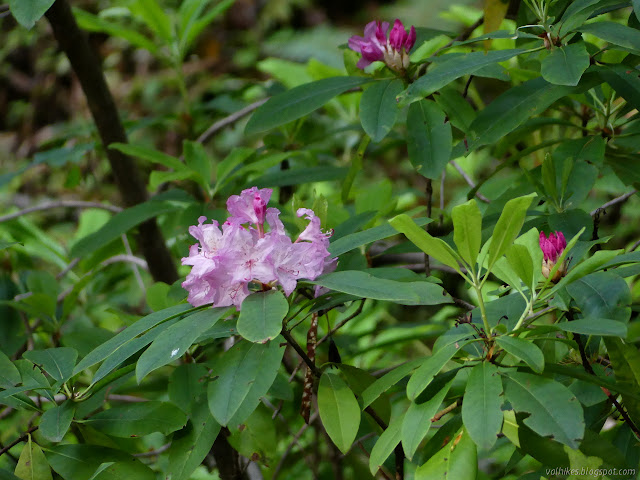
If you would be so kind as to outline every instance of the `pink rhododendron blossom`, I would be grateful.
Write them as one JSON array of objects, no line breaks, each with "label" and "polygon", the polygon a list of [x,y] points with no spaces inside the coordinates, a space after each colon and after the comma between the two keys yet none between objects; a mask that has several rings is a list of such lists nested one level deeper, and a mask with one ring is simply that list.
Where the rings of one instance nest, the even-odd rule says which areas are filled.
[{"label": "pink rhododendron blossom", "polygon": [[396,19],[387,39],[387,34],[389,30],[389,23],[373,21],[366,25],[364,32],[364,37],[352,36],[348,42],[349,48],[361,54],[362,58],[358,62],[357,67],[363,70],[374,61],[384,61],[388,67],[396,71],[401,71],[408,68],[410,61],[408,53],[414,45],[416,40],[416,31],[412,25],[408,33],[400,20]]},{"label": "pink rhododendron blossom", "polygon": [[189,292],[188,301],[195,306],[212,303],[216,306],[236,305],[239,309],[242,302],[250,293],[249,283],[261,284],[263,288],[281,285],[286,295],[290,295],[296,287],[298,279],[314,280],[323,273],[334,270],[337,259],[330,259],[328,250],[330,234],[321,231],[319,219],[312,210],[302,208],[297,211],[298,216],[304,216],[310,222],[294,242],[288,236],[279,217],[280,210],[266,207],[272,193],[271,189],[258,189],[254,187],[229,198],[227,205],[230,216],[220,229],[218,223],[205,224],[206,217],[199,217],[197,226],[190,226],[189,233],[199,242],[189,248],[189,256],[182,259],[182,264],[193,266],[182,286]]},{"label": "pink rhododendron blossom", "polygon": [[[548,278],[553,268],[562,254],[567,244],[564,236],[562,232],[550,233],[548,239],[544,233],[545,232],[540,232],[539,242],[544,258],[543,257],[542,272],[544,277]],[[566,262],[563,262],[552,279],[553,283],[557,281],[566,274]]]}]

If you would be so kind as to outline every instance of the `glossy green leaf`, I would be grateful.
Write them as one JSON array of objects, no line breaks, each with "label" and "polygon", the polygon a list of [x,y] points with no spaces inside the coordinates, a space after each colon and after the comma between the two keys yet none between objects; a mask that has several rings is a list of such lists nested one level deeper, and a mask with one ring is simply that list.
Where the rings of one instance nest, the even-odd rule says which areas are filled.
[{"label": "glossy green leaf", "polygon": [[451,124],[447,121],[444,113],[435,102],[427,100],[422,101],[411,104],[407,116],[407,142],[410,161],[418,173],[428,178],[433,179],[439,178],[450,159],[452,148],[452,137]]},{"label": "glossy green leaf", "polygon": [[[349,234],[332,241],[328,249],[331,256],[338,256],[361,246],[396,235],[399,232],[390,225],[387,224],[378,226],[358,232]],[[412,219],[416,225],[423,226],[433,221],[427,218]]]},{"label": "glossy green leaf", "polygon": [[317,393],[318,409],[322,423],[331,439],[341,452],[347,453],[356,437],[361,420],[360,407],[353,393],[346,384],[338,375],[327,372],[321,376]]},{"label": "glossy green leaf", "polygon": [[195,405],[206,395],[206,389],[203,388],[205,379],[209,376],[208,369],[203,363],[186,363],[175,368],[169,377],[168,394],[172,403],[177,406],[188,415],[190,415]]},{"label": "glossy green leaf", "polygon": [[213,374],[217,376],[208,384],[208,404],[213,417],[223,426],[240,424],[254,411],[260,400],[268,391],[275,379],[284,353],[284,348],[280,346],[280,337],[263,344],[242,341],[235,345],[216,362],[213,369]]},{"label": "glossy green leaf", "polygon": [[[55,446],[47,450],[46,456],[52,469],[65,480],[87,480],[93,477],[94,480],[121,480],[125,479],[146,480],[152,480],[156,478],[154,472],[148,467],[135,458],[120,450],[117,450],[100,445],[73,444]],[[94,476],[100,470],[99,475]]]},{"label": "glossy green leaf", "polygon": [[401,440],[401,429],[403,422],[404,415],[401,415],[390,422],[389,426],[387,428],[379,437],[371,451],[369,459],[369,466],[371,474],[374,476],[394,450]]},{"label": "glossy green leaf", "polygon": [[397,78],[377,82],[365,90],[361,98],[360,105],[360,117],[363,129],[371,138],[376,143],[381,141],[395,125],[399,112],[396,96],[402,91],[403,87],[402,81]]},{"label": "glossy green leaf", "polygon": [[623,98],[636,109],[640,108],[640,79],[635,68],[631,69],[622,65],[600,65],[592,68],[595,71]]},{"label": "glossy green leaf", "polygon": [[201,464],[208,453],[217,437],[221,427],[210,414],[206,401],[195,406],[191,420],[186,427],[174,434],[169,454],[169,465],[168,472],[172,480],[188,480],[197,467]]},{"label": "glossy green leaf", "polygon": [[67,347],[60,347],[41,350],[31,350],[24,353],[23,357],[35,364],[39,365],[56,381],[62,383],[67,381],[72,375],[78,354],[75,349]]},{"label": "glossy green leaf", "polygon": [[482,233],[482,215],[475,200],[474,198],[464,204],[454,207],[451,214],[454,227],[454,239],[458,252],[467,263],[474,268],[480,250]]},{"label": "glossy green leaf", "polygon": [[181,357],[197,338],[215,324],[229,309],[224,307],[220,308],[202,310],[179,321],[160,334],[138,360],[136,367],[136,378],[139,384],[148,373]]},{"label": "glossy green leaf", "polygon": [[245,129],[245,134],[253,134],[267,131],[302,117],[321,107],[334,97],[350,89],[369,83],[372,79],[361,77],[332,77],[299,86],[273,97],[254,112]]},{"label": "glossy green leaf", "polygon": [[573,393],[565,386],[553,380],[531,374],[515,372],[508,372],[504,379],[505,393],[506,398],[517,412],[530,414],[523,422],[542,437],[549,437],[572,448],[577,448],[584,435],[585,425],[582,407]]},{"label": "glossy green leaf", "polygon": [[447,243],[440,239],[433,237],[422,229],[406,214],[401,214],[388,221],[394,229],[403,234],[413,243],[424,252],[433,257],[440,262],[455,269],[456,271],[461,272],[456,253]]},{"label": "glossy green leaf", "polygon": [[439,409],[454,380],[451,380],[431,398],[427,401],[419,404],[414,402],[411,403],[404,417],[402,424],[401,435],[403,448],[407,458],[411,460],[423,439],[425,438],[432,424],[432,419]]},{"label": "glossy green leaf", "polygon": [[403,106],[418,101],[463,76],[473,74],[484,67],[508,60],[526,51],[521,49],[513,49],[487,52],[474,52],[463,54],[451,54],[438,57],[437,62],[429,68],[426,74],[420,77],[407,88],[398,98],[399,104]]},{"label": "glossy green leaf", "polygon": [[424,464],[417,469],[415,475],[415,480],[448,480],[452,479],[461,480],[475,480],[478,472],[477,455],[477,450],[475,444],[468,433],[464,429],[457,434],[442,448],[435,454]]},{"label": "glossy green leaf", "polygon": [[552,103],[574,92],[578,87],[554,85],[539,77],[525,82],[506,91],[480,112],[472,124],[471,129],[476,133],[477,137],[470,148],[474,149],[480,146],[497,143],[503,137],[517,128],[530,118],[545,111]]},{"label": "glossy green leaf", "polygon": [[631,307],[632,299],[628,284],[617,275],[611,272],[595,272],[581,278],[568,285],[566,290],[574,299],[585,317],[603,318],[625,322],[629,320],[631,313]]},{"label": "glossy green leaf", "polygon": [[75,408],[75,403],[70,400],[66,400],[66,401],[47,410],[45,412],[42,416],[39,428],[39,432],[48,440],[52,442],[60,442],[68,430],[73,419]]},{"label": "glossy green leaf", "polygon": [[0,480],[21,480],[12,473],[4,469],[0,468]]},{"label": "glossy green leaf", "polygon": [[399,366],[379,378],[366,388],[362,394],[363,409],[370,405],[385,392],[399,382],[417,368],[423,363],[423,359],[417,359]]},{"label": "glossy green leaf", "polygon": [[209,157],[202,143],[194,141],[183,141],[183,153],[186,165],[194,174],[195,179],[205,192],[209,193],[212,171],[212,161]]},{"label": "glossy green leaf", "polygon": [[7,388],[12,387],[16,385],[21,382],[21,377],[19,372],[15,365],[11,361],[0,349],[0,387]]},{"label": "glossy green leaf", "polygon": [[244,338],[252,342],[264,342],[272,339],[278,336],[282,329],[282,321],[288,313],[289,307],[288,303],[282,292],[274,290],[263,292],[257,292],[250,295],[243,301],[237,324],[238,333]]},{"label": "glossy green leaf", "polygon": [[157,432],[162,433],[166,435],[183,427],[187,421],[186,415],[177,407],[169,403],[157,401],[149,401],[113,407],[97,414],[85,420],[84,424],[112,436],[126,438],[134,436],[142,436]]},{"label": "glossy green leaf", "polygon": [[25,27],[30,29],[47,11],[53,4],[55,0],[9,0],[9,6],[11,13],[18,22]]},{"label": "glossy green leaf", "polygon": [[544,370],[545,362],[543,353],[538,346],[533,343],[533,341],[521,338],[508,336],[500,336],[496,338],[496,343],[508,353],[523,361],[532,368],[535,372],[540,373]]},{"label": "glossy green leaf", "polygon": [[427,281],[405,282],[400,282],[377,277],[363,271],[347,270],[327,274],[310,283],[328,288],[335,291],[347,293],[358,297],[389,301],[405,305],[434,305],[453,302],[451,298],[445,294],[441,286]]},{"label": "glossy green leaf", "polygon": [[560,20],[561,25],[560,28],[560,33],[565,34],[582,25],[598,7],[601,0],[576,0],[571,2],[563,14]]},{"label": "glossy green leaf", "polygon": [[82,238],[71,247],[71,257],[82,257],[89,254],[119,237],[146,220],[156,217],[164,213],[173,212],[182,208],[179,204],[171,202],[158,200],[157,199],[148,201],[126,209],[112,217],[108,222],[97,231]]},{"label": "glossy green leaf", "polygon": [[579,83],[580,79],[590,64],[590,57],[586,49],[584,42],[579,42],[566,45],[553,49],[549,55],[542,60],[541,67],[541,73],[543,78],[551,84],[575,86]]},{"label": "glossy green leaf", "polygon": [[502,382],[496,366],[488,362],[481,362],[472,368],[467,381],[462,408],[462,419],[469,434],[478,447],[485,450],[490,449],[495,443],[502,426],[503,416],[501,409],[503,401],[502,395],[503,391]]},{"label": "glossy green leaf", "polygon": [[52,480],[51,470],[42,449],[35,443],[30,438],[23,448],[18,463],[14,472],[15,476],[23,480]]},{"label": "glossy green leaf", "polygon": [[627,334],[627,325],[623,322],[614,320],[601,318],[587,317],[587,318],[565,322],[556,323],[555,325],[562,330],[579,334],[589,335],[610,336],[626,338]]},{"label": "glossy green leaf", "polygon": [[510,200],[506,203],[500,216],[494,228],[488,252],[488,258],[487,262],[489,271],[498,259],[503,256],[517,237],[524,223],[527,211],[533,199],[537,195],[533,194],[515,198]]},{"label": "glossy green leaf", "polygon": [[148,28],[152,30],[158,38],[162,40],[168,44],[174,40],[173,28],[171,19],[162,7],[157,0],[134,0],[127,6],[132,14],[144,22]]},{"label": "glossy green leaf", "polygon": [[451,344],[447,345],[436,352],[431,356],[425,358],[422,364],[412,375],[407,385],[407,395],[409,399],[413,401],[423,392],[433,379],[442,369],[445,365],[456,353],[463,342]]},{"label": "glossy green leaf", "polygon": [[443,88],[434,97],[435,101],[447,115],[452,125],[464,132],[468,133],[471,124],[476,116],[476,112],[470,104],[456,88]]},{"label": "glossy green leaf", "polygon": [[622,399],[629,414],[634,422],[640,421],[640,400],[637,398],[640,393],[640,352],[636,346],[629,344],[618,338],[607,337],[603,337],[604,342],[615,374],[615,385],[624,386],[627,392],[622,392]]},{"label": "glossy green leaf", "polygon": [[193,307],[189,304],[181,304],[148,315],[138,320],[130,326],[92,351],[80,361],[74,370],[74,375],[85,369],[90,367],[112,355],[117,353],[123,346],[132,341],[141,334],[150,329],[163,322],[181,315]]},{"label": "glossy green leaf", "polygon": [[605,41],[632,51],[636,55],[640,55],[640,31],[612,21],[598,21],[600,22],[591,23],[581,26],[578,30],[583,33],[591,34]]}]

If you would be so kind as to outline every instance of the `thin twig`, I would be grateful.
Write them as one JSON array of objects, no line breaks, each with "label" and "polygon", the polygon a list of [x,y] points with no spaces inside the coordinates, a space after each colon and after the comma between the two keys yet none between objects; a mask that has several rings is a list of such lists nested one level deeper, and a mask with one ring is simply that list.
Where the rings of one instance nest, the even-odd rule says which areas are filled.
[{"label": "thin twig", "polygon": [[462,399],[459,399],[454,402],[437,413],[432,417],[430,421],[433,423],[440,420],[441,418],[452,411],[456,408],[462,403]]},{"label": "thin twig", "polygon": [[163,445],[157,449],[145,452],[132,454],[133,457],[143,458],[148,457],[156,456],[161,454],[168,450],[171,446],[171,442],[167,443],[167,444]]},{"label": "thin twig", "polygon": [[30,434],[37,430],[40,427],[36,426],[31,426],[27,432],[26,432],[14,441],[7,445],[1,449],[0,450],[0,456],[7,452],[12,448],[18,444],[26,440]]},{"label": "thin twig", "polygon": [[590,216],[594,216],[607,208],[625,201],[639,191],[634,189],[634,190],[625,194],[615,198],[590,212]]},{"label": "thin twig", "polygon": [[266,102],[269,98],[269,97],[259,100],[241,109],[214,123],[195,140],[200,143],[205,143],[216,133],[227,126],[232,124],[258,108]]},{"label": "thin twig", "polygon": [[2,223],[17,218],[27,214],[39,211],[61,208],[95,208],[104,209],[116,213],[122,212],[122,208],[112,205],[107,205],[102,203],[71,200],[60,200],[62,201],[48,202],[39,205],[26,208],[22,210],[5,215],[0,217],[0,223]]},{"label": "thin twig", "polygon": [[[471,188],[475,188],[476,184],[473,181],[468,175],[460,166],[454,159],[450,163],[452,164]],[[490,203],[490,200],[476,190],[475,195],[479,200],[485,203]]]},{"label": "thin twig", "polygon": [[116,263],[121,262],[125,262],[134,264],[148,271],[148,265],[145,260],[133,255],[121,254],[110,257],[101,263],[102,266],[107,266]]},{"label": "thin twig", "polygon": [[[146,297],[146,288],[139,271],[138,263],[134,261],[130,262],[134,275],[139,286],[145,297]],[[122,234],[121,237],[127,256],[134,258],[133,253],[128,240],[126,234]],[[146,261],[144,261],[144,268],[148,271],[148,266]]]},{"label": "thin twig", "polygon": [[359,305],[355,312],[347,317],[341,321],[332,329],[316,343],[318,346],[327,340],[338,330],[351,320],[356,317],[362,312],[364,304],[366,299],[362,298]]}]

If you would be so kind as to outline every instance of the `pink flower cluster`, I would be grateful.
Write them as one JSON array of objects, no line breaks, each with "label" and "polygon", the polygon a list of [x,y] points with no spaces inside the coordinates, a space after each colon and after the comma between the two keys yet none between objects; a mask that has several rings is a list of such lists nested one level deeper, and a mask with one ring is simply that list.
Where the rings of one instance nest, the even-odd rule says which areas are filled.
[{"label": "pink flower cluster", "polygon": [[[329,233],[321,232],[319,219],[311,209],[301,208],[296,212],[299,217],[304,216],[310,222],[295,242],[287,235],[279,218],[280,210],[266,207],[273,190],[254,187],[228,198],[227,209],[231,215],[220,229],[218,222],[214,221],[210,224],[204,224],[206,217],[199,217],[197,226],[191,226],[188,232],[200,242],[190,247],[189,256],[182,259],[182,264],[193,266],[182,285],[189,293],[188,302],[195,306],[212,303],[216,306],[239,306],[250,293],[249,283],[260,284],[263,289],[280,284],[287,296],[295,289],[298,279],[313,279],[335,267],[336,259],[328,259]],[[270,228],[265,232],[265,224]]]},{"label": "pink flower cluster", "polygon": [[415,27],[411,26],[410,31],[406,31],[404,26],[400,20],[396,19],[387,39],[387,33],[389,29],[389,22],[378,22],[374,21],[367,24],[364,31],[364,37],[357,36],[353,36],[348,40],[348,47],[357,52],[361,53],[362,57],[357,64],[358,68],[363,69],[375,61],[384,61],[388,67],[396,71],[406,70],[408,68],[410,61],[408,53],[414,45],[416,38],[416,34]]},{"label": "pink flower cluster", "polygon": [[[545,278],[549,278],[551,272],[567,245],[563,232],[550,233],[548,239],[544,233],[545,232],[540,232],[539,243],[544,256],[542,266],[542,273]],[[555,275],[551,280],[555,283],[566,274],[567,269],[566,260],[556,271]]]}]

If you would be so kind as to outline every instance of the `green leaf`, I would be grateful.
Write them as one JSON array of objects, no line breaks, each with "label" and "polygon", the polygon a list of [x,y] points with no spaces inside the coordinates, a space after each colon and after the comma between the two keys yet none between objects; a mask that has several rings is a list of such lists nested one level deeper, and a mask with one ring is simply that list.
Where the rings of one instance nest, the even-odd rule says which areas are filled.
[{"label": "green leaf", "polygon": [[271,340],[279,335],[282,329],[282,321],[288,313],[289,307],[287,300],[281,291],[274,290],[263,292],[257,292],[250,295],[243,301],[237,324],[238,333],[244,338],[252,342],[259,342],[263,343],[268,340]]},{"label": "green leaf", "polygon": [[186,165],[194,174],[195,179],[205,192],[209,193],[211,188],[210,184],[212,171],[211,159],[209,157],[202,144],[198,142],[185,140],[183,143],[183,153]]},{"label": "green leaf", "polygon": [[477,451],[476,446],[468,433],[464,429],[456,435],[424,464],[417,469],[415,473],[415,480],[443,480],[447,479],[464,480],[475,480],[478,468],[477,459]]},{"label": "green leaf", "polygon": [[101,412],[85,420],[84,424],[112,436],[126,438],[134,436],[142,436],[157,432],[162,433],[166,435],[182,428],[187,423],[187,417],[179,408],[170,403],[157,401],[147,401],[149,402],[134,403],[122,406],[117,406]]},{"label": "green leaf", "polygon": [[22,480],[20,479],[10,472],[1,468],[0,469],[0,480]]},{"label": "green leaf", "polygon": [[173,480],[187,480],[208,454],[221,428],[211,415],[206,402],[195,405],[191,420],[185,428],[174,434],[169,453],[169,466],[167,472]]},{"label": "green leaf", "polygon": [[377,82],[365,90],[361,98],[360,105],[360,116],[363,129],[371,138],[376,143],[381,141],[389,132],[395,124],[399,113],[399,109],[396,100],[396,96],[402,91],[403,87],[402,81],[397,78]]},{"label": "green leaf", "polygon": [[420,404],[413,402],[410,405],[404,417],[402,424],[401,435],[403,448],[407,458],[411,460],[423,439],[425,438],[431,426],[433,417],[438,411],[453,381],[451,380],[431,398],[427,401]]},{"label": "green leaf", "polygon": [[232,6],[235,0],[222,0],[218,2],[212,7],[209,5],[212,1],[208,0],[203,1],[199,0],[186,0],[181,3],[179,10],[179,26],[178,30],[179,44],[179,48],[181,56],[185,56],[193,42],[198,36],[210,23],[221,15]]},{"label": "green leaf", "polygon": [[[399,232],[390,225],[385,224],[362,231],[346,235],[331,242],[328,250],[332,257],[341,255],[358,247],[365,245],[396,235]],[[424,226],[433,220],[426,218],[420,218],[412,220],[417,226]]]},{"label": "green leaf", "polygon": [[[76,374],[118,352],[123,346],[132,341],[141,334],[150,329],[163,322],[182,315],[188,310],[192,309],[191,305],[185,304],[180,304],[148,315],[138,320],[130,326],[93,350],[79,362],[72,373]],[[121,361],[129,357],[128,356],[120,360]]]},{"label": "green leaf", "polygon": [[177,158],[160,151],[142,145],[127,143],[120,143],[117,142],[109,144],[109,148],[119,151],[129,156],[148,161],[154,164],[158,164],[174,170],[176,172],[188,170],[187,166]]},{"label": "green leaf", "polygon": [[39,432],[48,440],[52,442],[60,442],[68,430],[73,418],[75,410],[75,406],[74,402],[70,400],[66,400],[62,404],[54,406],[54,407],[46,411],[42,416],[39,428]]},{"label": "green leaf", "polygon": [[31,350],[24,353],[23,357],[35,364],[39,365],[55,380],[60,383],[64,383],[72,376],[78,353],[75,349],[67,347],[61,347],[59,348],[53,348],[42,350]]},{"label": "green leaf", "polygon": [[624,322],[609,319],[590,317],[586,318],[567,322],[562,322],[554,324],[562,330],[579,334],[589,335],[610,336],[626,338],[627,334],[627,326]]},{"label": "green leaf", "polygon": [[469,266],[475,268],[477,257],[480,250],[482,231],[482,215],[474,198],[473,199],[464,204],[454,207],[451,214],[454,227],[454,241],[459,253]]},{"label": "green leaf", "polygon": [[32,442],[31,437],[29,437],[28,441],[24,446],[14,473],[17,477],[23,480],[52,480],[51,470],[44,454],[41,449],[36,443]]},{"label": "green leaf", "polygon": [[135,0],[129,3],[128,7],[132,14],[140,19],[161,39],[167,44],[174,41],[172,24],[171,20],[157,0]]},{"label": "green leaf", "polygon": [[576,450],[584,434],[585,426],[582,407],[573,393],[565,386],[553,380],[530,374],[515,372],[508,372],[504,381],[506,398],[512,405],[515,411],[530,414],[523,422],[542,437],[549,437]]},{"label": "green leaf", "polygon": [[326,274],[314,281],[309,283],[322,286],[338,292],[343,292],[363,298],[367,298],[390,301],[404,305],[434,305],[452,302],[451,298],[447,296],[441,286],[427,281],[401,282],[377,277],[365,272],[353,270],[348,270]]},{"label": "green leaf", "polygon": [[209,376],[208,369],[203,363],[187,363],[180,365],[174,369],[169,378],[168,392],[170,401],[188,415],[191,415],[193,409],[200,399],[202,397],[206,395],[206,389],[203,388],[203,380]]},{"label": "green leaf", "polygon": [[0,349],[0,387],[5,388],[13,387],[14,386],[21,382],[21,377],[19,372],[15,365],[11,361]]},{"label": "green leaf", "polygon": [[635,55],[640,55],[640,31],[612,21],[601,21],[580,26],[578,30],[583,33],[591,34],[605,41],[632,51]]},{"label": "green leaf", "polygon": [[406,214],[402,214],[393,218],[389,222],[393,228],[402,233],[413,243],[424,252],[433,257],[440,262],[452,268],[461,274],[461,271],[455,251],[445,242],[438,238],[433,237],[422,229]]},{"label": "green leaf", "polygon": [[74,444],[60,445],[49,448],[46,455],[52,469],[65,480],[87,480],[91,478],[95,480],[122,480],[126,479],[145,480],[155,480],[155,473],[148,467],[135,458],[122,451],[96,445]]},{"label": "green leaf", "polygon": [[623,65],[598,65],[591,68],[596,72],[622,97],[631,105],[636,109],[640,109],[640,79],[636,68],[630,68]]},{"label": "green leaf", "polygon": [[36,21],[42,17],[53,4],[55,0],[9,0],[9,7],[13,16],[20,24],[29,29],[32,28]]},{"label": "green leaf", "polygon": [[578,88],[561,85],[554,85],[540,77],[525,82],[508,90],[497,98],[488,106],[478,114],[471,127],[477,136],[470,149],[474,149],[484,145],[496,143],[506,135],[514,130],[530,118],[545,111],[552,103],[573,93]]},{"label": "green leaf", "polygon": [[120,237],[120,236],[146,220],[156,217],[164,213],[172,212],[183,208],[181,205],[167,201],[151,200],[126,209],[116,214],[103,226],[97,231],[82,238],[72,246],[70,255],[73,257],[81,257],[93,252],[99,248]]},{"label": "green leaf", "polygon": [[251,415],[259,403],[261,397],[265,396],[275,379],[284,353],[284,348],[280,347],[281,336],[264,344],[253,343],[242,341],[235,345],[220,358],[214,366],[213,372],[216,377],[208,384],[208,404],[213,417],[223,426],[239,424]]},{"label": "green leaf", "polygon": [[598,7],[601,0],[576,0],[571,2],[565,11],[560,21],[561,25],[559,32],[565,34],[582,25]]},{"label": "green leaf", "polygon": [[471,75],[484,67],[505,61],[526,51],[521,49],[505,50],[485,52],[473,52],[465,54],[448,54],[437,58],[437,63],[430,67],[426,74],[422,76],[410,85],[405,92],[398,96],[398,101],[401,107],[420,100],[465,75]]},{"label": "green leaf", "polygon": [[372,79],[361,77],[332,77],[299,86],[273,97],[254,112],[245,129],[247,135],[264,132],[302,117],[321,107],[334,97],[350,89],[369,83]]},{"label": "green leaf", "polygon": [[507,250],[511,246],[518,235],[524,223],[527,211],[532,201],[536,194],[530,194],[525,196],[515,198],[510,200],[506,203],[500,216],[494,228],[488,253],[487,268],[490,270],[493,265]]},{"label": "green leaf", "polygon": [[584,317],[602,318],[626,322],[630,319],[632,298],[629,287],[625,280],[611,272],[595,272],[581,278],[568,285],[566,290],[576,302]]},{"label": "green leaf", "polygon": [[152,371],[181,357],[197,338],[215,324],[229,309],[224,307],[222,308],[208,309],[198,312],[179,321],[160,334],[140,357],[136,366],[136,379],[139,384],[144,377]]},{"label": "green leaf", "polygon": [[508,353],[523,361],[532,368],[535,372],[540,373],[544,370],[545,364],[543,353],[538,346],[533,343],[533,341],[509,336],[500,336],[496,338],[496,343]]},{"label": "green leaf", "polygon": [[361,420],[360,407],[353,393],[346,384],[338,375],[327,372],[321,376],[319,384],[317,398],[320,417],[327,433],[339,450],[346,455],[356,437]]},{"label": "green leaf", "polygon": [[118,23],[112,22],[78,8],[73,8],[73,12],[80,28],[92,32],[98,32],[105,33],[115,38],[123,39],[129,42],[132,46],[145,49],[154,54],[158,52],[158,45],[133,28],[128,28]]},{"label": "green leaf", "polygon": [[476,116],[476,112],[466,99],[462,97],[462,94],[453,88],[444,88],[438,92],[439,94],[434,96],[436,103],[444,110],[453,126],[468,134],[471,124]]},{"label": "green leaf", "polygon": [[442,369],[445,365],[457,352],[461,345],[464,345],[464,342],[457,342],[452,344],[447,345],[436,352],[431,356],[424,359],[422,364],[412,375],[407,385],[407,395],[409,399],[413,401],[423,392],[433,379]]},{"label": "green leaf", "polygon": [[392,387],[418,367],[423,363],[423,359],[418,359],[411,361],[397,367],[376,380],[363,391],[362,395],[363,409],[370,405],[385,392]]},{"label": "green leaf", "polygon": [[481,362],[472,368],[467,381],[462,408],[462,419],[469,434],[478,447],[488,451],[495,443],[502,426],[503,416],[501,409],[503,401],[502,395],[503,391],[502,382],[496,366],[488,362]]},{"label": "green leaf", "polygon": [[529,250],[526,246],[514,243],[506,250],[506,257],[509,264],[513,270],[529,288],[533,288],[536,276],[534,272],[534,264]]},{"label": "green leaf", "polygon": [[557,85],[562,85],[577,86],[583,74],[590,64],[590,57],[586,49],[584,42],[570,44],[556,48],[546,57],[543,60],[541,64],[541,73],[543,78],[550,83]]},{"label": "green leaf", "polygon": [[404,415],[401,415],[390,422],[390,423],[386,430],[381,434],[373,448],[372,448],[369,460],[369,466],[371,474],[374,476],[394,450],[401,440],[401,429],[403,422]]},{"label": "green leaf", "polygon": [[432,179],[439,178],[450,159],[452,148],[452,138],[451,123],[445,121],[445,114],[435,102],[424,100],[419,102],[411,104],[407,116],[408,150],[411,163],[421,175]]},{"label": "green leaf", "polygon": [[[637,424],[640,420],[640,400],[638,400],[638,394],[640,394],[640,351],[633,345],[625,343],[620,338],[602,337],[615,373],[615,385],[623,386],[627,392],[621,392],[623,401],[626,408],[633,421]],[[614,385],[613,390],[617,391]]]}]

